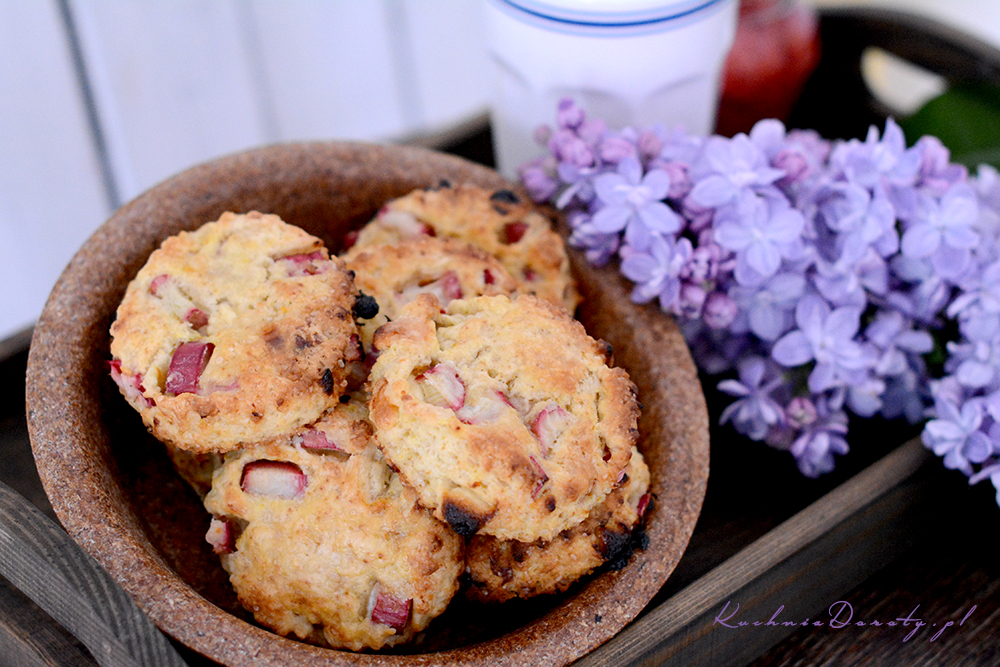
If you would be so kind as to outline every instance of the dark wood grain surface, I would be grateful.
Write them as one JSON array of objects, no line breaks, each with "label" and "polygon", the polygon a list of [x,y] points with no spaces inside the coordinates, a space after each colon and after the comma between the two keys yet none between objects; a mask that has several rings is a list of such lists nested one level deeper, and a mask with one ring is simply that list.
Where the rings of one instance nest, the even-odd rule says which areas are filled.
[{"label": "dark wood grain surface", "polygon": [[[982,486],[970,489],[961,475],[937,466],[932,470],[934,503],[914,535],[914,545],[896,560],[835,601],[848,603],[833,609],[845,621],[852,612],[851,623],[842,627],[802,627],[751,663],[751,667],[840,667],[846,665],[932,665],[936,667],[970,667],[1000,664],[1000,561],[997,536],[1000,532],[1000,509],[996,504],[992,488]],[[829,622],[832,616],[825,608],[816,619]],[[925,625],[918,628],[915,622],[904,623],[906,618],[920,619]]]}]

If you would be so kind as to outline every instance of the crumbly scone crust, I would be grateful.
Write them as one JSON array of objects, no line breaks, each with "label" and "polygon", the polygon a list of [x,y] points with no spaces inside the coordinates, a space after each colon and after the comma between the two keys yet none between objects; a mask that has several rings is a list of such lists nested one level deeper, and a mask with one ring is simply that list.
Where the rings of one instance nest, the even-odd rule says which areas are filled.
[{"label": "crumbly scone crust", "polygon": [[649,471],[638,449],[633,449],[632,457],[625,471],[625,477],[608,495],[604,502],[594,508],[583,522],[562,532],[552,540],[527,543],[513,540],[502,540],[486,535],[475,535],[468,542],[466,552],[466,568],[471,584],[466,590],[467,597],[477,601],[499,603],[515,598],[527,598],[539,595],[563,592],[577,581],[616,556],[625,547],[640,518],[640,501],[648,491]]},{"label": "crumbly scone crust", "polygon": [[[415,493],[403,485],[373,443],[354,450],[361,441],[349,438],[351,452],[315,451],[291,444],[274,444],[229,453],[216,474],[212,490],[205,499],[205,506],[214,516],[240,528],[234,551],[220,557],[242,604],[253,613],[257,621],[283,635],[292,635],[313,643],[352,650],[377,649],[408,641],[444,611],[457,589],[463,566],[463,541],[418,504]],[[240,488],[246,465],[259,460],[281,461],[297,465],[307,479],[303,497],[292,499],[253,495]],[[401,600],[413,600],[406,628],[400,631],[371,619],[370,599],[375,589],[387,591]],[[355,430],[328,417],[324,430],[347,433]]]},{"label": "crumbly scone crust", "polygon": [[[436,515],[467,536],[479,531],[503,539],[525,541],[548,540],[580,522],[608,495],[629,459],[636,440],[638,409],[633,386],[624,370],[607,366],[608,347],[588,336],[582,326],[558,306],[527,294],[512,300],[504,295],[452,301],[443,313],[436,299],[422,295],[403,308],[400,317],[377,331],[374,342],[380,353],[369,378],[370,406],[377,441],[390,463]],[[462,399],[448,407],[428,387],[427,374],[442,375],[446,368],[460,378]]]},{"label": "crumbly scone crust", "polygon": [[402,307],[420,293],[426,292],[434,294],[445,306],[453,298],[467,298],[483,295],[511,294],[518,288],[517,283],[498,260],[481,249],[454,238],[425,237],[387,245],[366,246],[350,254],[347,260],[347,268],[355,272],[355,284],[361,292],[374,297],[379,306],[379,314],[366,321],[358,321],[366,351],[370,349],[375,330],[380,326],[396,318]]},{"label": "crumbly scone crust", "polygon": [[[129,286],[111,329],[113,363],[119,364],[119,384],[154,436],[174,446],[195,453],[222,452],[277,437],[318,418],[347,388],[348,363],[358,354],[356,326],[351,311],[356,295],[351,278],[340,258],[330,258],[320,240],[274,216],[254,212],[242,215],[226,213],[218,221],[167,239],[152,255]],[[213,347],[195,392],[167,393],[166,383],[173,353],[184,342],[209,343]]]},{"label": "crumbly scone crust", "polygon": [[530,203],[508,190],[489,191],[470,184],[460,184],[450,187],[415,191],[403,197],[388,202],[374,219],[360,231],[355,244],[345,255],[348,260],[368,246],[391,244],[404,240],[429,235],[457,238],[472,244],[497,258],[518,283],[518,292],[536,295],[551,302],[563,305],[572,314],[580,300],[571,274],[569,261],[562,239],[552,228],[551,222]]}]

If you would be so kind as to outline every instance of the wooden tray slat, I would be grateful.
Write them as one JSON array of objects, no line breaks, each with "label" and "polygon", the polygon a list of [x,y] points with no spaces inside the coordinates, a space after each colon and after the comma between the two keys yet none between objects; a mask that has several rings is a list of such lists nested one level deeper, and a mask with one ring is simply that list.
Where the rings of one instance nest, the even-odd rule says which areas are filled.
[{"label": "wooden tray slat", "polygon": [[785,606],[775,622],[829,619],[825,613],[828,605],[909,548],[928,496],[930,455],[917,438],[913,439],[803,510],[634,622],[616,637],[575,664],[580,667],[658,665],[686,667],[742,665],[760,655],[797,628],[783,625],[731,628],[716,622],[717,617],[731,626],[741,621],[767,623],[780,607]]}]

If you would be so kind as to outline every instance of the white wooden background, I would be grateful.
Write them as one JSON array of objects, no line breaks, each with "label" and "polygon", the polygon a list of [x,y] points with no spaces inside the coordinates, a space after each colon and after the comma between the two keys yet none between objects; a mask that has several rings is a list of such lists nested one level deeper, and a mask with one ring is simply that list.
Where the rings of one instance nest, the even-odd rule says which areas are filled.
[{"label": "white wooden background", "polygon": [[0,0],[0,339],[29,325],[38,317],[47,294],[71,256],[115,207],[174,173],[216,156],[276,141],[307,139],[358,139],[385,142],[444,129],[486,112],[489,78],[480,0]]}]

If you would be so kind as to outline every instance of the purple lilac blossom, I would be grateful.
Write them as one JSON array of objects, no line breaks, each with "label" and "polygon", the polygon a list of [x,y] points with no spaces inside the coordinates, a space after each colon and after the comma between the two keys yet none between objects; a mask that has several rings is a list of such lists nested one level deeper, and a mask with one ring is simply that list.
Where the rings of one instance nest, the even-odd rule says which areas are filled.
[{"label": "purple lilac blossom", "polygon": [[787,367],[796,367],[815,362],[808,381],[810,390],[817,393],[838,386],[849,385],[875,363],[874,350],[855,340],[859,328],[861,313],[860,309],[849,307],[833,309],[819,296],[808,295],[800,300],[795,310],[795,320],[798,327],[775,342],[771,356],[779,363]]},{"label": "purple lilac blossom", "polygon": [[842,455],[850,451],[846,438],[848,431],[848,415],[842,410],[832,410],[822,401],[817,407],[818,416],[814,421],[802,430],[800,435],[794,440],[789,449],[795,459],[800,472],[807,477],[817,477],[833,470],[835,466],[834,454]]},{"label": "purple lilac blossom", "polygon": [[965,343],[950,342],[947,347],[950,356],[948,368],[954,371],[954,376],[958,382],[967,387],[974,389],[984,388],[994,384],[997,378],[997,369],[1000,362],[1000,339],[995,338],[991,341],[981,341]]},{"label": "purple lilac blossom", "polygon": [[641,165],[634,157],[626,156],[619,162],[616,171],[600,174],[594,180],[594,190],[601,207],[594,212],[591,223],[596,231],[603,233],[615,233],[624,230],[626,242],[643,250],[647,248],[656,234],[672,234],[682,229],[683,221],[672,209],[663,202],[670,188],[670,177],[665,171],[654,170],[644,174]]},{"label": "purple lilac blossom", "polygon": [[875,345],[880,352],[873,370],[882,377],[888,377],[904,374],[910,367],[909,358],[913,355],[923,355],[932,351],[934,343],[932,336],[926,331],[912,329],[913,322],[907,319],[901,312],[893,310],[883,310],[876,313],[873,319],[867,326],[864,333],[866,339]]},{"label": "purple lilac blossom", "polygon": [[734,328],[748,329],[763,341],[774,342],[795,325],[793,313],[796,304],[806,291],[807,283],[803,276],[793,273],[782,272],[772,277],[764,283],[755,287],[734,286],[730,291],[730,295],[739,307],[739,316],[743,317],[744,323],[734,324]]},{"label": "purple lilac blossom", "polygon": [[684,237],[675,243],[670,237],[654,236],[647,249],[639,250],[627,245],[620,250],[622,256],[621,273],[637,284],[632,293],[632,299],[638,303],[645,303],[658,298],[663,311],[676,312],[680,305],[679,301],[682,285],[680,274],[688,260],[692,251],[691,242]]},{"label": "purple lilac blossom", "polygon": [[979,243],[980,238],[974,227],[978,214],[976,199],[971,187],[964,183],[953,185],[939,200],[926,192],[920,194],[914,217],[901,238],[901,249],[904,255],[914,258],[929,258],[937,272],[944,277],[953,279],[959,277],[966,268],[971,258],[971,249]]},{"label": "purple lilac blossom", "polygon": [[[621,272],[635,284],[631,298],[639,302],[658,300],[661,308],[676,315],[701,372],[723,376],[735,370],[737,379],[721,379],[718,390],[734,398],[721,415],[745,436],[790,451],[803,475],[815,476],[833,469],[836,455],[847,453],[848,414],[925,420],[923,440],[949,467],[963,471],[973,484],[988,478],[1000,492],[1000,176],[992,167],[980,167],[976,176],[951,161],[949,151],[934,137],[922,137],[909,148],[899,126],[890,119],[881,133],[873,126],[865,138],[830,142],[810,130],[788,130],[777,120],[760,121],[749,133],[730,138],[695,136],[661,127],[610,129],[567,98],[558,104],[555,129],[543,128],[535,138],[549,148],[549,155],[525,165],[519,174],[531,197],[552,202],[566,213],[571,243],[596,265],[619,261]],[[958,324],[949,341],[941,334],[948,319]],[[944,363],[929,364],[931,351],[944,352]]]},{"label": "purple lilac blossom", "polygon": [[987,434],[980,430],[984,415],[983,403],[975,399],[968,400],[960,406],[946,397],[939,397],[935,402],[935,418],[927,422],[923,434],[924,443],[937,455],[942,457],[947,468],[960,470],[968,475],[973,473],[972,463],[982,463],[994,450]]},{"label": "purple lilac blossom", "polygon": [[720,417],[720,423],[731,422],[737,431],[754,440],[762,440],[769,430],[780,423],[784,415],[783,408],[769,395],[784,382],[780,371],[769,365],[768,361],[760,357],[749,357],[742,360],[738,366],[739,380],[730,379],[721,381],[717,388],[724,393],[737,398],[724,409]]},{"label": "purple lilac blossom", "polygon": [[713,232],[714,240],[722,247],[735,253],[736,261],[734,276],[740,284],[758,284],[776,273],[780,267],[783,258],[795,256],[805,222],[801,212],[788,206],[787,201],[773,197],[766,197],[749,190],[744,190],[738,194],[734,205],[727,207],[716,214]]},{"label": "purple lilac blossom", "polygon": [[738,134],[730,140],[720,137],[712,137],[707,140],[698,168],[706,175],[698,180],[688,196],[701,207],[717,207],[732,202],[746,189],[756,189],[768,186],[784,176],[784,172],[769,165],[763,152],[744,134]]},{"label": "purple lilac blossom", "polygon": [[519,166],[518,171],[519,178],[531,197],[537,201],[546,201],[555,195],[562,185],[555,174],[555,162],[551,156],[544,156]]},{"label": "purple lilac blossom", "polygon": [[915,181],[919,163],[919,154],[906,152],[904,135],[898,125],[890,119],[886,124],[884,133],[880,139],[877,128],[871,126],[864,142],[853,139],[839,144],[832,149],[829,161],[834,171],[839,171],[849,180],[869,188],[882,184],[897,186],[911,185]]}]

